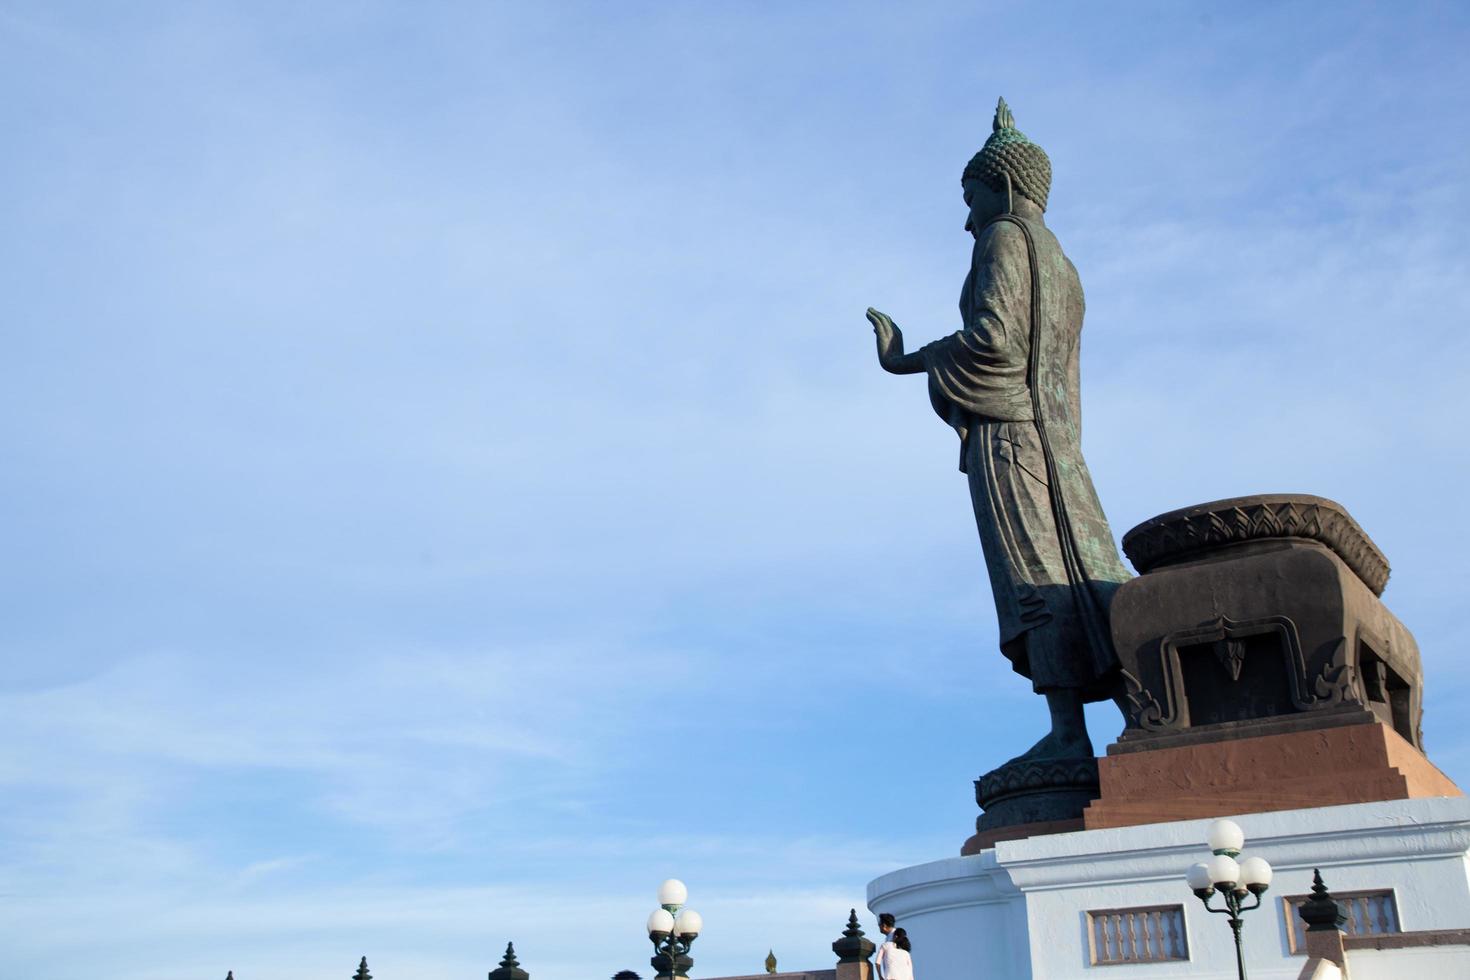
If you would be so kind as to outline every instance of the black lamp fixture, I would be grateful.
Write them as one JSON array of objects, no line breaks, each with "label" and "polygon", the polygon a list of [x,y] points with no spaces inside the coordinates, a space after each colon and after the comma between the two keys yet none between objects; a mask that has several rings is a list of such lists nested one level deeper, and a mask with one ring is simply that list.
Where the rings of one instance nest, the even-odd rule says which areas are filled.
[{"label": "black lamp fixture", "polygon": [[656,980],[671,980],[688,977],[693,961],[688,954],[694,940],[702,930],[702,917],[684,904],[687,899],[687,887],[678,879],[667,879],[658,890],[659,907],[647,919],[647,932],[656,952],[649,962],[657,971]]},{"label": "black lamp fixture", "polygon": [[[1244,832],[1233,821],[1222,819],[1212,823],[1207,835],[1207,845],[1214,855],[1209,861],[1195,864],[1186,873],[1187,883],[1209,912],[1227,915],[1234,939],[1239,980],[1246,980],[1241,940],[1242,914],[1260,907],[1262,894],[1267,891],[1272,877],[1272,868],[1263,858],[1251,857],[1237,861],[1244,844]],[[1222,897],[1224,908],[1211,907],[1210,900],[1218,892]],[[1243,904],[1247,896],[1254,896],[1253,905]]]}]

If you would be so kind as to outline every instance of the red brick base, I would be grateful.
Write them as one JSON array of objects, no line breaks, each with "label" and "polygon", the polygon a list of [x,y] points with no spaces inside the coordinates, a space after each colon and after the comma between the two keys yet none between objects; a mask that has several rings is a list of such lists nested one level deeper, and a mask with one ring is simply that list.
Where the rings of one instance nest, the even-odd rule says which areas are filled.
[{"label": "red brick base", "polygon": [[1082,820],[1088,830],[1239,814],[1404,799],[1465,795],[1459,788],[1388,725],[1379,722],[1108,755],[1099,760],[1101,797],[1089,805]]}]

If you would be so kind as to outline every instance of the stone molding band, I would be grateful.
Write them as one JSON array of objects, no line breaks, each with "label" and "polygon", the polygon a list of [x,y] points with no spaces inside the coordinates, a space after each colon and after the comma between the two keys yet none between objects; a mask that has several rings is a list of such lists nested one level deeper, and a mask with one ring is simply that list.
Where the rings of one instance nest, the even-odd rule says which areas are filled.
[{"label": "stone molding band", "polygon": [[1382,594],[1391,570],[1385,556],[1341,505],[1326,498],[1302,494],[1268,494],[1225,499],[1168,512],[1137,525],[1123,536],[1122,545],[1126,555],[1141,575],[1163,565],[1187,560],[1208,550],[1249,541],[1276,538],[1305,538],[1329,547],[1377,596]]},{"label": "stone molding band", "polygon": [[1098,787],[1098,766],[1095,758],[1076,758],[1011,762],[982,776],[975,784],[977,803],[983,808],[989,809],[1003,799],[1017,795],[1056,790],[1085,790],[1095,795]]}]

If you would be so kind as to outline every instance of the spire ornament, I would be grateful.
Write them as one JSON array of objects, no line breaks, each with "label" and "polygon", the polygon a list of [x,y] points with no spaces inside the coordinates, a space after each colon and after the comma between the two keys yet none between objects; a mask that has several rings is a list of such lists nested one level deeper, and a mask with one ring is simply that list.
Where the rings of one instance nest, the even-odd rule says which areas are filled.
[{"label": "spire ornament", "polygon": [[488,980],[529,980],[529,975],[527,971],[521,969],[514,950],[513,943],[508,942],[505,953],[498,968],[488,973]]},{"label": "spire ornament", "polygon": [[857,918],[855,909],[851,909],[847,927],[840,938],[832,944],[832,949],[838,956],[838,963],[855,963],[867,961],[877,948],[872,941],[866,938]]},{"label": "spire ornament", "polygon": [[1308,931],[1341,930],[1348,917],[1345,912],[1332,896],[1325,885],[1318,869],[1314,869],[1314,875],[1311,898],[1299,906],[1298,915],[1307,925]]}]

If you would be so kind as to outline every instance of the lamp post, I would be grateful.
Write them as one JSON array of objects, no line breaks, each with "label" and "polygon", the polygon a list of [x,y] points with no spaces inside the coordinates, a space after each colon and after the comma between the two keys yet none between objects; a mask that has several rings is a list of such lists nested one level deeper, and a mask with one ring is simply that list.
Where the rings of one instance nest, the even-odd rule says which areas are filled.
[{"label": "lamp post", "polygon": [[658,889],[659,908],[648,916],[647,931],[656,953],[649,962],[658,971],[656,980],[674,980],[678,978],[687,978],[693,962],[688,952],[702,928],[702,917],[696,912],[683,906],[688,894],[684,884],[676,879],[668,879]]},{"label": "lamp post", "polygon": [[[1227,915],[1234,939],[1239,980],[1246,980],[1241,941],[1242,914],[1260,907],[1262,894],[1268,889],[1272,874],[1271,866],[1262,858],[1252,857],[1237,861],[1244,843],[1244,836],[1240,827],[1232,821],[1222,819],[1212,823],[1207,835],[1207,845],[1214,855],[1209,861],[1195,864],[1186,873],[1187,883],[1209,912]],[[1222,896],[1224,908],[1211,907],[1209,900],[1218,891]],[[1252,906],[1242,904],[1247,895],[1254,896],[1255,902]]]}]

